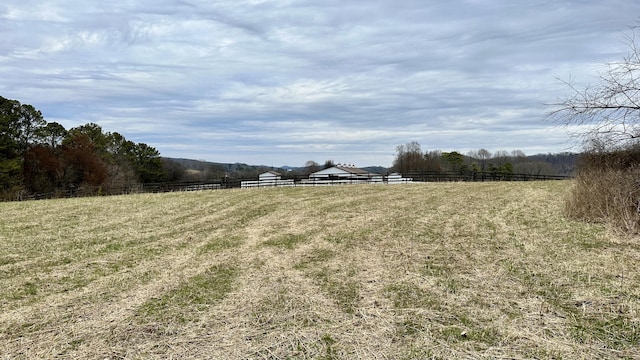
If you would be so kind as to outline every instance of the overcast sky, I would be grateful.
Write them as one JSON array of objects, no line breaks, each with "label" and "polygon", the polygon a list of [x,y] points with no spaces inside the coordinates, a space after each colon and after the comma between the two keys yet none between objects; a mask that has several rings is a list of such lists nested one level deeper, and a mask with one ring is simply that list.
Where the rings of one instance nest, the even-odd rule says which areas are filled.
[{"label": "overcast sky", "polygon": [[579,1],[415,0],[234,0],[230,1],[176,0],[89,1],[67,0],[4,0],[0,6],[0,96],[36,106],[49,122],[57,121],[67,128],[94,122],[133,141],[146,143],[158,149],[163,156],[255,164],[303,166],[307,160],[344,162],[361,166],[391,166],[397,145],[418,140],[423,149],[466,152],[483,147],[491,151],[520,149],[528,155],[572,150],[567,132],[544,120],[549,108],[543,106],[568,92],[557,78],[584,84],[591,82],[604,63],[619,60],[628,52],[623,35],[640,17],[640,0]]}]

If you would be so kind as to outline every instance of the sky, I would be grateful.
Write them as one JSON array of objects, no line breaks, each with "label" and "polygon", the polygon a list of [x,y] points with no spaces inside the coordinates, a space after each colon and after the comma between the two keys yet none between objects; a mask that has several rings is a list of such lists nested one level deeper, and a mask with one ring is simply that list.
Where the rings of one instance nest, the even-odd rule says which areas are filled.
[{"label": "sky", "polygon": [[579,87],[594,83],[605,63],[621,60],[629,51],[624,36],[640,17],[640,1],[632,0],[453,0],[443,1],[421,0],[134,0],[113,2],[86,0],[4,0],[0,7],[0,96],[32,105],[41,111],[48,122],[58,122],[67,128],[95,122],[108,132],[118,132],[130,140],[154,146],[162,156],[270,166],[303,166],[309,159],[323,164],[325,160],[362,166],[391,166],[397,145],[418,141],[424,151],[520,150],[528,155],[580,150],[572,147],[571,131],[545,119],[550,104],[568,93],[565,80]]}]

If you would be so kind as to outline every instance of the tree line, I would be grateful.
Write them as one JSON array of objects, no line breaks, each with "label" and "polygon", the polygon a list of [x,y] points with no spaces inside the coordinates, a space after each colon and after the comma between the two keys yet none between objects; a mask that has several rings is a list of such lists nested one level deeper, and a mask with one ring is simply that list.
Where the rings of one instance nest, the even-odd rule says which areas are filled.
[{"label": "tree line", "polygon": [[69,129],[56,122],[47,122],[40,111],[27,104],[22,104],[18,101],[0,97],[0,199],[13,199],[32,194],[52,194],[73,193],[79,195],[120,193],[138,184],[166,180],[169,175],[165,170],[160,154],[156,149],[146,144],[133,142],[116,132],[105,132],[98,124],[90,123]]},{"label": "tree line", "polygon": [[420,172],[457,172],[461,173],[474,172],[481,172],[492,173],[503,176],[518,174],[543,175],[572,175],[577,155],[568,153],[553,155],[542,155],[528,156],[521,150],[508,151],[504,150],[498,150],[493,153],[483,148],[463,154],[457,151],[445,152],[439,150],[423,151],[420,145],[416,140],[396,147],[396,156],[390,171],[400,173],[404,175]]}]

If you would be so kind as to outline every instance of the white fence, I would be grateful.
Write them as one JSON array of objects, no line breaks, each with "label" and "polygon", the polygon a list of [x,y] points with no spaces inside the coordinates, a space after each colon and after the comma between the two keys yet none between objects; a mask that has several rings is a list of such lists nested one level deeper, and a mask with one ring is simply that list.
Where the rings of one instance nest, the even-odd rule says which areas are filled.
[{"label": "white fence", "polygon": [[407,178],[399,179],[390,179],[386,181],[380,178],[374,178],[376,179],[362,180],[303,180],[294,186],[331,186],[338,185],[361,184],[395,184],[408,183],[413,181]]},{"label": "white fence", "polygon": [[372,183],[368,180],[359,180],[355,179],[351,180],[322,180],[308,179],[304,179],[295,185],[298,186],[330,186],[335,185],[358,184],[367,184]]},{"label": "white fence", "polygon": [[267,187],[286,187],[295,186],[293,178],[288,180],[273,180],[251,181],[241,181],[241,188]]},{"label": "white fence", "polygon": [[393,177],[389,176],[388,178],[378,177],[367,179],[343,179],[339,180],[319,179],[303,179],[299,182],[296,183],[293,179],[283,180],[277,180],[245,181],[241,181],[241,188],[279,187],[307,186],[331,186],[355,184],[397,184],[412,183],[412,178]]}]

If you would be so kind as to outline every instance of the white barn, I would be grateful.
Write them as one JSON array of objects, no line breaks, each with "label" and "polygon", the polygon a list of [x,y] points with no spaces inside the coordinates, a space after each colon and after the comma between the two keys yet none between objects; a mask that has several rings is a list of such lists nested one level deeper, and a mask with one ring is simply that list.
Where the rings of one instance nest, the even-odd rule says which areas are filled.
[{"label": "white barn", "polygon": [[375,181],[382,177],[378,174],[372,173],[356,167],[338,165],[309,174],[309,182],[338,182],[336,183],[370,182]]},{"label": "white barn", "polygon": [[282,176],[280,173],[273,171],[269,171],[259,174],[259,181],[241,181],[241,188],[267,187],[286,186],[294,186],[294,179],[282,180]]},{"label": "white barn", "polygon": [[259,174],[259,181],[274,181],[281,180],[282,175],[280,173],[273,171],[269,171]]}]

